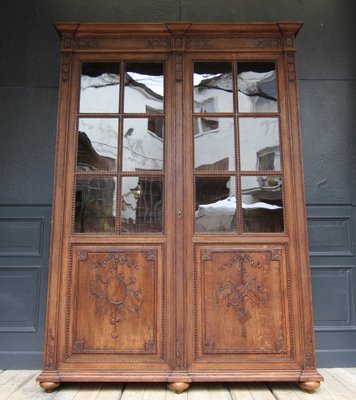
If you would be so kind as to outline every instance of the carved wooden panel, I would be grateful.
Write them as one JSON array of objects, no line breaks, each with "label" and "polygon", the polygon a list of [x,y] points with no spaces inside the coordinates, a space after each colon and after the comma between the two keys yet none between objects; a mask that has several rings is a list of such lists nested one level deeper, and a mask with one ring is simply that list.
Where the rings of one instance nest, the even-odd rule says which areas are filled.
[{"label": "carved wooden panel", "polygon": [[143,248],[123,247],[75,246],[72,252],[72,277],[70,283],[71,287],[67,301],[68,306],[67,321],[67,355],[100,354],[146,355],[153,356],[162,355],[163,337],[163,305],[164,301],[163,282],[161,263],[162,251],[158,247]]},{"label": "carved wooden panel", "polygon": [[195,327],[196,331],[195,340],[196,357],[202,360],[207,358],[218,361],[227,357],[226,361],[233,361],[234,356],[242,360],[243,356],[257,359],[276,358],[289,358],[291,353],[291,328],[289,322],[288,303],[284,299],[290,299],[286,289],[289,277],[284,246],[273,245],[269,247],[247,247],[217,246],[211,247],[199,246],[197,250],[197,264],[195,288]]}]

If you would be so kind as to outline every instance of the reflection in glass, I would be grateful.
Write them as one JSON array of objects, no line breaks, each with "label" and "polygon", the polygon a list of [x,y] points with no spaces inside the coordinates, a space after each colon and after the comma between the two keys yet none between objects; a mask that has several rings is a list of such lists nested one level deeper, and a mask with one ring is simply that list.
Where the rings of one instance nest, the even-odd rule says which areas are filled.
[{"label": "reflection in glass", "polygon": [[162,232],[163,227],[162,214],[163,192],[163,179],[160,177],[122,177],[122,195],[121,218],[121,229],[122,233],[147,233]]},{"label": "reflection in glass", "polygon": [[195,183],[195,195],[196,199],[195,212],[195,228],[196,232],[236,232],[236,200],[235,196],[236,188],[236,182],[235,177],[197,177]]},{"label": "reflection in glass", "polygon": [[240,112],[278,112],[276,77],[275,64],[270,62],[242,62],[238,64],[238,106]]},{"label": "reflection in glass", "polygon": [[243,215],[243,226],[244,232],[281,232],[284,230],[283,211],[282,188],[282,176],[243,176],[241,179],[242,205]]},{"label": "reflection in glass", "polygon": [[164,134],[164,118],[125,118],[123,126],[123,171],[148,170],[162,170],[163,166],[163,160],[164,146],[163,142]]},{"label": "reflection in glass", "polygon": [[111,171],[116,168],[118,133],[118,119],[114,118],[115,119],[108,118],[104,119],[92,118],[79,118],[78,135],[78,144],[77,167],[77,171],[91,171],[102,170]]},{"label": "reflection in glass", "polygon": [[208,118],[194,118],[194,136],[195,158],[195,168],[201,170],[235,170],[235,159],[234,126],[234,122],[233,118]]},{"label": "reflection in glass", "polygon": [[127,113],[147,113],[154,114],[163,112],[164,104],[164,88],[163,63],[126,63],[125,68],[126,72],[125,77],[124,112]]},{"label": "reflection in glass", "polygon": [[279,123],[277,118],[239,118],[240,156],[241,170],[245,171],[250,170],[281,170],[279,139]]},{"label": "reflection in glass", "polygon": [[118,63],[83,63],[82,66],[81,82],[80,103],[79,109],[80,113],[118,113],[119,107],[119,72],[120,68]]},{"label": "reflection in glass", "polygon": [[76,184],[75,220],[75,232],[80,233],[109,233],[115,231],[116,199],[116,178],[112,177],[77,177]]},{"label": "reflection in glass", "polygon": [[233,112],[233,93],[232,68],[231,63],[225,62],[198,62],[194,64],[194,73],[193,77],[194,83],[194,112],[199,113],[206,113],[229,112]]}]

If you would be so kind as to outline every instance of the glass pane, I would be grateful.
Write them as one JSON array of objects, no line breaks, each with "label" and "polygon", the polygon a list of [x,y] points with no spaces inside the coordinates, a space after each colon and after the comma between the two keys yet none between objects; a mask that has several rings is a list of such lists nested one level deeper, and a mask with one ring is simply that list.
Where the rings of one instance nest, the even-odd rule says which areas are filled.
[{"label": "glass pane", "polygon": [[195,228],[196,232],[236,232],[236,200],[235,196],[236,188],[236,182],[235,177],[197,177],[195,183],[195,194],[196,198],[195,217]]},{"label": "glass pane", "polygon": [[284,229],[282,191],[282,176],[243,176],[241,179],[242,205],[243,213],[243,228],[245,232],[282,232]]},{"label": "glass pane", "polygon": [[139,233],[162,232],[163,226],[162,214],[163,192],[163,180],[159,177],[122,177],[122,196],[121,227],[122,233]]},{"label": "glass pane", "polygon": [[263,62],[243,63],[238,63],[238,102],[239,112],[278,112],[276,77],[275,64],[270,62]]},{"label": "glass pane", "polygon": [[82,66],[81,83],[80,104],[79,111],[82,113],[118,113],[119,105],[119,63],[83,63]]},{"label": "glass pane", "polygon": [[164,145],[163,141],[164,137],[164,118],[129,118],[124,119],[123,130],[123,171],[129,171],[152,170],[163,170],[163,161]]},{"label": "glass pane", "polygon": [[124,113],[147,113],[154,114],[163,112],[164,104],[164,88],[163,63],[126,63],[124,106]]},{"label": "glass pane", "polygon": [[195,157],[195,168],[201,170],[235,170],[235,152],[234,129],[234,122],[233,118],[194,118],[194,135]]},{"label": "glass pane", "polygon": [[78,133],[78,146],[77,167],[77,171],[89,171],[104,170],[108,171],[117,169],[116,168],[118,133],[118,119],[114,118],[101,119],[95,118],[79,118]]},{"label": "glass pane", "polygon": [[115,231],[116,199],[117,181],[115,177],[78,177],[76,183],[75,223],[75,232],[80,233],[109,233]]},{"label": "glass pane", "polygon": [[240,118],[239,121],[240,147],[240,156],[241,170],[254,170],[281,170],[281,166],[279,140],[279,122],[277,118]]},{"label": "glass pane", "polygon": [[232,64],[224,62],[198,62],[194,64],[194,74],[193,78],[194,82],[194,112],[199,113],[206,113],[229,112],[233,112],[233,91],[232,68]]}]

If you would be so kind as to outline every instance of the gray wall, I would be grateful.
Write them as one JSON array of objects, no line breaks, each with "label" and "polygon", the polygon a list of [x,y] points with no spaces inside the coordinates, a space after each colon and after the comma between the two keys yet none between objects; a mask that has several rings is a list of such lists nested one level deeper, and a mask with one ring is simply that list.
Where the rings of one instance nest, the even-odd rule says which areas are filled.
[{"label": "gray wall", "polygon": [[[22,282],[29,295],[20,297],[10,290],[0,297],[0,351],[1,367],[40,367],[43,332],[49,235],[48,214],[52,200],[52,193],[59,68],[59,41],[51,23],[55,21],[108,22],[198,21],[202,22],[291,21],[304,21],[304,26],[297,39],[297,53],[307,202],[308,208],[311,257],[319,365],[356,365],[355,296],[355,266],[353,235],[355,224],[354,210],[356,159],[353,155],[356,144],[356,114],[355,109],[356,87],[356,25],[354,21],[356,6],[355,0],[210,0],[89,0],[26,0],[12,0],[1,3],[0,24],[0,163],[1,179],[0,202],[0,281],[2,275],[21,282],[22,271],[28,267],[28,277]],[[29,221],[39,219],[44,222],[40,226],[40,242],[31,245],[24,231],[32,236]],[[36,301],[37,308],[25,307],[28,301]],[[38,253],[25,250],[29,247],[40,246]],[[8,307],[14,311],[12,319],[8,317]],[[34,264],[37,272],[32,274]]]}]

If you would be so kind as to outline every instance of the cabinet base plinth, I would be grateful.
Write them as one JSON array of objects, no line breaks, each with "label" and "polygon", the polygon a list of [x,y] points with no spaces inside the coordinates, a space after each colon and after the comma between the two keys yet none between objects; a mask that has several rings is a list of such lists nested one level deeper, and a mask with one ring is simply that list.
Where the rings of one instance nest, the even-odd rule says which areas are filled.
[{"label": "cabinet base plinth", "polygon": [[307,382],[298,382],[298,386],[305,391],[312,393],[320,387],[320,382],[318,381],[311,381]]},{"label": "cabinet base plinth", "polygon": [[184,390],[188,389],[190,385],[189,383],[181,382],[172,382],[174,383],[169,383],[167,386],[170,390],[178,394],[182,393]]},{"label": "cabinet base plinth", "polygon": [[40,382],[39,384],[41,388],[42,388],[48,393],[50,393],[57,389],[60,385],[60,383],[54,382]]}]

